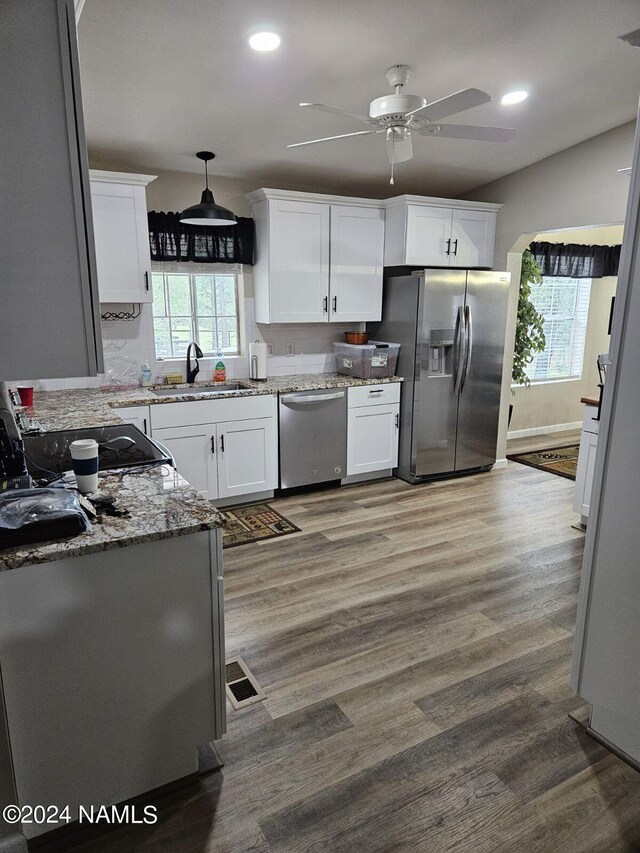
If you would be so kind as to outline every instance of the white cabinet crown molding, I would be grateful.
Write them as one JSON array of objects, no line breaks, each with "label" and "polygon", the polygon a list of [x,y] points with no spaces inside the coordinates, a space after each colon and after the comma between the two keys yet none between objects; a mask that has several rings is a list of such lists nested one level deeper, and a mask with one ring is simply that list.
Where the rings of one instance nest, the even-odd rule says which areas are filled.
[{"label": "white cabinet crown molding", "polygon": [[246,199],[251,203],[267,200],[281,200],[311,202],[331,204],[344,204],[355,206],[382,208],[385,200],[318,193],[294,191],[266,188],[261,188],[245,195]]},{"label": "white cabinet crown molding", "polygon": [[151,175],[128,173],[90,169],[89,173],[91,181],[106,183],[128,184],[131,185],[146,186],[158,177],[155,175]]},{"label": "white cabinet crown molding", "polygon": [[407,205],[424,205],[432,207],[440,207],[450,209],[462,209],[488,211],[499,211],[504,205],[499,203],[480,202],[457,199],[430,197],[415,195],[403,195],[382,200],[377,203],[386,208]]}]

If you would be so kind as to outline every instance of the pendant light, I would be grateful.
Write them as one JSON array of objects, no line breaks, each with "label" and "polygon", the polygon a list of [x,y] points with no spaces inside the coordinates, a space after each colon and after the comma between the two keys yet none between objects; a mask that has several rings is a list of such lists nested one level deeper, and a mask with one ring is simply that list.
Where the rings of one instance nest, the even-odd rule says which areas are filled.
[{"label": "pendant light", "polygon": [[212,193],[208,186],[208,176],[207,163],[215,157],[215,153],[208,151],[201,151],[196,153],[196,157],[205,162],[205,177],[206,187],[202,194],[200,203],[185,209],[180,216],[180,223],[204,226],[224,226],[237,224],[236,216],[229,210],[215,203]]}]

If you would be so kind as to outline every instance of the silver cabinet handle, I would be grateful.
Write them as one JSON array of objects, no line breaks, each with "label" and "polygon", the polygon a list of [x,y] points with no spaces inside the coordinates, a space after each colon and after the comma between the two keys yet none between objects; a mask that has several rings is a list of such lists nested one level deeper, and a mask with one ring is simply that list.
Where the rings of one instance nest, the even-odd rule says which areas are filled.
[{"label": "silver cabinet handle", "polygon": [[464,310],[462,306],[459,306],[456,321],[456,327],[454,335],[455,344],[454,347],[454,372],[455,376],[454,383],[454,394],[458,394],[462,378],[462,365],[465,360],[465,344],[466,340],[463,331],[465,325],[464,318]]},{"label": "silver cabinet handle", "polygon": [[330,400],[339,399],[344,397],[344,391],[343,391],[332,394],[322,395],[302,395],[292,394],[284,395],[281,399],[283,403],[316,403]]},{"label": "silver cabinet handle", "polygon": [[462,394],[465,387],[471,361],[473,346],[473,335],[472,316],[470,306],[466,305],[465,308],[465,327],[466,333],[465,360],[462,375],[462,379],[460,389]]}]

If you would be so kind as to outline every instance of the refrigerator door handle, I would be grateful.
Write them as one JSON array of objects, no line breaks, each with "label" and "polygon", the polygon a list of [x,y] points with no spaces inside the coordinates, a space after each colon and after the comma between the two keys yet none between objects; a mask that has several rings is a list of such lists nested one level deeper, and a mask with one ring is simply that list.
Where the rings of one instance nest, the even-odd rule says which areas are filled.
[{"label": "refrigerator door handle", "polygon": [[473,327],[471,310],[469,305],[465,305],[465,329],[466,333],[465,356],[464,366],[462,372],[462,378],[460,388],[462,394],[465,387],[470,365],[473,348]]},{"label": "refrigerator door handle", "polygon": [[454,386],[453,390],[455,395],[459,392],[463,373],[462,365],[466,363],[466,330],[463,332],[465,325],[464,307],[459,305],[456,320],[456,326],[454,334]]}]

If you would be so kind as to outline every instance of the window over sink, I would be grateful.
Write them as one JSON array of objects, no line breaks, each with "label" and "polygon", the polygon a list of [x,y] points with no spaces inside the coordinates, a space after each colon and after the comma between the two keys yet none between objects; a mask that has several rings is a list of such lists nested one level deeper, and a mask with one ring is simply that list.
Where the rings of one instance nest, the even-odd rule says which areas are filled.
[{"label": "window over sink", "polygon": [[180,358],[185,356],[188,343],[193,339],[198,342],[205,356],[213,356],[220,350],[226,355],[238,355],[241,351],[240,315],[242,300],[242,276],[240,267],[219,265],[213,271],[210,265],[198,264],[157,263],[152,265],[153,319],[156,359]]},{"label": "window over sink", "polygon": [[554,276],[544,276],[541,285],[532,289],[531,300],[537,310],[545,317],[544,328],[546,346],[543,352],[536,354],[531,364],[526,368],[526,372],[532,382],[580,378],[583,371],[584,355],[592,280],[588,278],[574,278]]}]

